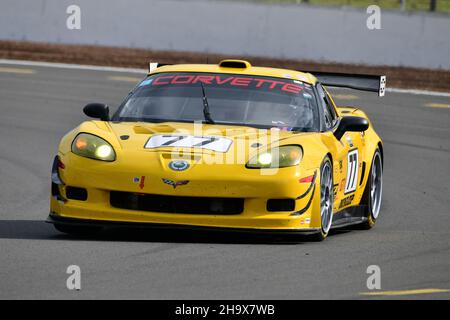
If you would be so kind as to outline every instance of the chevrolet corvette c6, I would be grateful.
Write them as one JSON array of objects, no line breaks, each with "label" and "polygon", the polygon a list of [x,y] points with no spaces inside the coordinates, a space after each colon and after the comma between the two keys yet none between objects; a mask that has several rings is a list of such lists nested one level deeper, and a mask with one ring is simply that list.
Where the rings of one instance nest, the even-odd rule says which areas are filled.
[{"label": "chevrolet corvette c6", "polygon": [[152,65],[148,75],[135,87],[111,117],[107,105],[96,103],[88,104],[84,109],[85,114],[96,119],[84,122],[63,137],[53,164],[49,222],[62,232],[71,233],[89,232],[116,225],[167,228],[191,228],[262,232],[282,234],[307,234],[319,240],[325,239],[332,228],[358,224],[365,228],[372,228],[379,216],[382,194],[383,144],[364,111],[355,107],[337,107],[325,86],[338,86],[384,93],[385,77],[324,73],[313,73],[253,66],[244,60],[225,60],[216,65]]}]

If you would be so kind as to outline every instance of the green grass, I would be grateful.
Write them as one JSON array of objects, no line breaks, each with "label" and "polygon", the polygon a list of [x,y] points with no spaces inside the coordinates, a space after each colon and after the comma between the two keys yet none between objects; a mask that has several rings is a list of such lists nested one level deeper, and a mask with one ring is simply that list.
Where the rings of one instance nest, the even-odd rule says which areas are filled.
[{"label": "green grass", "polygon": [[[337,6],[349,6],[365,8],[373,4],[380,6],[383,9],[401,9],[401,0],[309,0],[310,5]],[[406,0],[406,4],[405,9],[408,11],[429,11],[430,5],[430,0]],[[301,3],[305,0],[232,0],[235,1],[242,1],[278,4],[294,3]],[[443,12],[450,13],[450,0],[437,0],[437,12]]]}]

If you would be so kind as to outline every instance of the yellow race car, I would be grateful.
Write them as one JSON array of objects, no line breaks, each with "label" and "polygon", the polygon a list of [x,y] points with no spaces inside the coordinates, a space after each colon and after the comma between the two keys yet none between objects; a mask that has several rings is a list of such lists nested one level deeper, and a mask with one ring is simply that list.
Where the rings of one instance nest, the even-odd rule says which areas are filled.
[{"label": "yellow race car", "polygon": [[151,63],[148,76],[134,88],[111,117],[107,106],[99,103],[88,104],[84,109],[85,115],[98,119],[84,122],[63,137],[53,164],[49,221],[61,232],[77,234],[95,232],[107,227],[132,226],[175,229],[180,228],[309,235],[318,240],[325,240],[331,228],[357,224],[370,229],[378,218],[382,196],[383,144],[364,112],[352,107],[337,107],[324,85],[345,87],[376,92],[384,96],[386,77],[325,73],[312,73],[281,69],[256,67],[244,60],[225,60],[216,65],[209,64],[163,65]]}]

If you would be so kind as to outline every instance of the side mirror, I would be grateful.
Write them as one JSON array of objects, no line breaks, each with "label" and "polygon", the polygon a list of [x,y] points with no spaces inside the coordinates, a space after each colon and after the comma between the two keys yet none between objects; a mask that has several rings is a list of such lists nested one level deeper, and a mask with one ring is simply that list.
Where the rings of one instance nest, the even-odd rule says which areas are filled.
[{"label": "side mirror", "polygon": [[351,116],[346,116],[341,118],[337,128],[334,133],[335,136],[337,140],[340,140],[345,133],[346,132],[362,132],[367,130],[369,126],[369,123],[367,119],[361,117]]},{"label": "side mirror", "polygon": [[83,109],[83,111],[88,117],[97,118],[103,121],[109,121],[109,108],[106,104],[98,103],[91,103],[86,105]]}]

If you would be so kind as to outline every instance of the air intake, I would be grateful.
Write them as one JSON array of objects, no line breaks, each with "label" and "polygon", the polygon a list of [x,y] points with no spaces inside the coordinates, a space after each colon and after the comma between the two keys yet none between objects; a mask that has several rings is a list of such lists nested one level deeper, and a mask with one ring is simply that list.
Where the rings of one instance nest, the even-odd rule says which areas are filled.
[{"label": "air intake", "polygon": [[224,68],[245,69],[251,67],[251,65],[248,61],[242,60],[223,60],[219,63],[219,67]]},{"label": "air intake", "polygon": [[66,195],[68,199],[83,201],[86,201],[87,199],[87,191],[85,188],[81,188],[77,187],[67,186],[66,189]]}]

